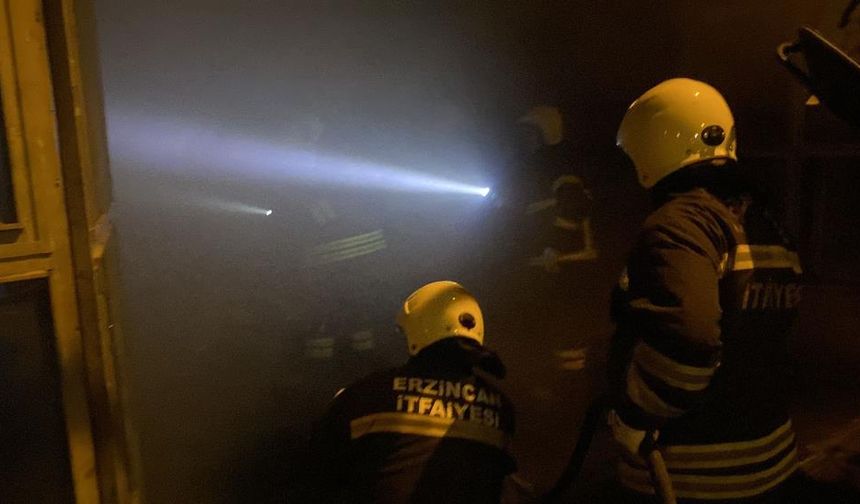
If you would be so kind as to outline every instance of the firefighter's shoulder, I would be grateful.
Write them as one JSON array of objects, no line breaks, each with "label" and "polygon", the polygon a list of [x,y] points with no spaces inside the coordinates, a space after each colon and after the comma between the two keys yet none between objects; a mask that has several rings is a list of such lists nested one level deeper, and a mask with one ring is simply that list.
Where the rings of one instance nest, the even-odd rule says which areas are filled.
[{"label": "firefighter's shoulder", "polygon": [[396,376],[403,373],[401,368],[395,367],[374,372],[358,379],[346,386],[337,390],[332,399],[332,402],[339,405],[348,411],[362,405],[369,405],[372,403],[380,403],[386,400],[390,394],[389,393],[391,380]]},{"label": "firefighter's shoulder", "polygon": [[738,220],[727,206],[715,197],[702,189],[698,189],[677,196],[668,201],[650,214],[643,224],[640,236],[640,245],[655,245],[655,242],[670,242],[679,246],[691,249],[695,252],[721,255],[729,250],[740,238],[743,232]]},{"label": "firefighter's shoulder", "polygon": [[357,379],[344,388],[342,394],[353,395],[357,393],[365,393],[374,389],[385,390],[390,387],[391,378],[403,374],[403,370],[402,366],[397,366],[375,371]]}]

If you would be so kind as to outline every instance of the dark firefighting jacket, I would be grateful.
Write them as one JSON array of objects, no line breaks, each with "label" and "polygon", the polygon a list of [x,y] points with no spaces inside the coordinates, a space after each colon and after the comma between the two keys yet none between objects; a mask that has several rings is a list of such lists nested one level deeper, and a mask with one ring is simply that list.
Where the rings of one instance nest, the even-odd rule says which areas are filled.
[{"label": "dark firefighting jacket", "polygon": [[[741,499],[767,493],[789,477],[797,468],[795,438],[787,410],[787,341],[801,295],[799,258],[757,207],[748,211],[745,226],[722,202],[701,188],[674,196],[647,219],[613,297],[613,314],[618,326],[610,378],[617,395],[616,409],[627,425],[644,430],[659,430],[659,442],[679,500],[708,501]],[[618,467],[621,484],[641,493],[654,493],[642,458],[625,454]]]},{"label": "dark firefighting jacket", "polygon": [[312,447],[316,457],[317,499],[341,502],[409,503],[498,503],[504,478],[515,469],[515,464],[507,449],[514,430],[514,413],[510,402],[500,390],[472,370],[480,362],[482,350],[449,338],[426,348],[403,366],[370,375],[339,393],[315,431]]}]

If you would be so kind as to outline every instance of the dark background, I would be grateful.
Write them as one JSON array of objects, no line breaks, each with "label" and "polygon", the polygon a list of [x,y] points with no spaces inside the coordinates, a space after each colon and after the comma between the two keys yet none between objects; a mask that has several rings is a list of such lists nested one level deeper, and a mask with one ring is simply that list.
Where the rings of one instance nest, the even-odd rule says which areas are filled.
[{"label": "dark background", "polygon": [[[629,102],[666,77],[687,76],[707,81],[722,91],[736,114],[740,156],[760,165],[775,186],[777,213],[805,247],[817,284],[810,292],[798,345],[806,359],[800,381],[851,384],[853,360],[860,356],[855,312],[857,305],[858,199],[846,188],[857,187],[857,154],[849,134],[848,153],[807,158],[804,127],[812,127],[826,142],[840,126],[824,112],[818,125],[804,111],[805,93],[775,61],[775,46],[794,37],[800,24],[816,26],[840,40],[852,40],[834,26],[844,2],[671,0],[578,2],[368,2],[232,0],[100,0],[97,5],[115,195],[113,218],[119,226],[127,351],[126,372],[130,410],[138,432],[148,502],[262,502],[301,495],[301,482],[295,480],[309,426],[336,389],[376,367],[405,360],[405,344],[395,335],[380,334],[369,357],[359,358],[340,351],[328,362],[303,359],[309,304],[349,311],[349,299],[318,293],[337,289],[369,291],[392,321],[399,300],[424,282],[444,278],[460,279],[485,302],[488,344],[497,347],[512,369],[507,387],[521,414],[516,449],[523,475],[544,489],[557,477],[574,441],[584,409],[600,383],[602,349],[611,328],[605,302],[648,201],[614,147],[614,133]],[[502,297],[504,277],[473,268],[476,257],[491,256],[497,244],[481,233],[481,202],[470,197],[342,188],[246,179],[238,161],[234,177],[205,176],[205,165],[191,175],[182,165],[122,151],[123,140],[111,125],[152,116],[169,117],[218,132],[302,145],[321,124],[317,150],[463,180],[498,181],[515,152],[515,122],[531,105],[557,104],[565,114],[567,134],[593,184],[600,259],[578,271],[571,284],[569,310],[551,335],[503,325],[513,310],[532,310],[547,303],[536,296]],[[387,228],[390,243],[384,264],[367,264],[361,271],[312,276],[300,267],[301,250],[308,242],[307,206],[322,197],[347,205],[351,216]],[[835,424],[859,410],[837,392],[798,394],[822,402],[827,413],[800,425]],[[275,209],[271,218],[210,210],[188,202],[203,197]],[[555,351],[574,346],[589,346],[589,364],[585,372],[564,371]],[[150,150],[158,151],[158,130]]]}]

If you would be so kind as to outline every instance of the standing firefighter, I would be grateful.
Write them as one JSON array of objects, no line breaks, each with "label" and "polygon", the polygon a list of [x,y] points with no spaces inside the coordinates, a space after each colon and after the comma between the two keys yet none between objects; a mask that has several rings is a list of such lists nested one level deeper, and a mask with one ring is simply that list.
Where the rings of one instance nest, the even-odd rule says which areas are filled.
[{"label": "standing firefighter", "polygon": [[657,208],[645,222],[612,300],[617,327],[611,375],[616,399],[609,418],[614,437],[625,450],[617,474],[632,502],[648,502],[642,495],[655,493],[645,459],[657,441],[679,502],[795,502],[791,489],[797,464],[795,437],[787,410],[787,341],[801,295],[799,260],[763,211],[759,210],[737,164],[734,116],[720,93],[707,84],[687,79],[670,79],[649,90],[630,106],[618,130],[617,142],[634,163],[641,185],[650,190]]},{"label": "standing firefighter", "polygon": [[484,503],[499,502],[503,480],[516,468],[507,448],[514,428],[512,407],[505,395],[479,374],[485,372],[500,378],[506,371],[497,356],[483,348],[484,325],[480,307],[472,295],[456,282],[443,281],[426,284],[406,299],[397,318],[398,328],[406,336],[410,358],[405,365],[368,376],[338,393],[316,431],[312,448],[319,461],[316,469],[319,493],[315,498],[346,502],[401,503],[409,502]]},{"label": "standing firefighter", "polygon": [[579,172],[583,169],[571,141],[565,137],[563,116],[556,107],[536,106],[517,121],[521,128],[524,156],[514,164],[499,195],[495,195],[496,205],[504,208],[505,221],[501,225],[515,227],[515,239],[503,245],[509,248],[514,262],[506,268],[528,266],[528,276],[545,284],[563,284],[556,275],[564,271],[566,277],[576,263],[595,260],[598,254],[594,243],[592,225],[592,196],[585,179]]}]

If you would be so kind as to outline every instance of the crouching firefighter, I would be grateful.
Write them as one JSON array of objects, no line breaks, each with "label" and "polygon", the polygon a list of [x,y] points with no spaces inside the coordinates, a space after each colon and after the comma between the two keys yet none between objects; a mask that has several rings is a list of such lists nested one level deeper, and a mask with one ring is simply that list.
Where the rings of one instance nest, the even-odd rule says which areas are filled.
[{"label": "crouching firefighter", "polygon": [[613,295],[613,315],[617,324],[610,373],[615,391],[609,422],[615,438],[623,448],[617,475],[629,502],[650,502],[646,495],[656,493],[648,462],[655,438],[678,502],[797,502],[787,493],[796,480],[797,458],[795,436],[787,410],[787,339],[794,321],[801,292],[799,259],[764,211],[758,207],[737,160],[734,119],[721,93],[704,83],[686,79],[670,79],[649,90],[630,106],[618,130],[617,142],[635,165],[640,184],[651,191],[656,208],[645,222],[629,258],[627,268]]},{"label": "crouching firefighter", "polygon": [[315,431],[312,448],[317,458],[318,500],[342,502],[405,503],[437,502],[456,503],[498,503],[504,479],[516,468],[507,448],[515,427],[513,409],[507,397],[484,377],[485,373],[501,379],[506,370],[497,356],[483,347],[484,325],[482,314],[476,299],[459,284],[448,280],[424,285],[406,299],[397,317],[398,328],[406,337],[410,358],[403,366],[373,374],[340,391]]}]

